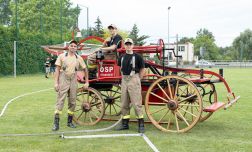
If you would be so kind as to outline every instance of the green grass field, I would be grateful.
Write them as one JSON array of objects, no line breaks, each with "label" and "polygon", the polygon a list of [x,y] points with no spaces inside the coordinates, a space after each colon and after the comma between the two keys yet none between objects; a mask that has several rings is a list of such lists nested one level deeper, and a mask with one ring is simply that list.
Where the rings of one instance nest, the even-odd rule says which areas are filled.
[{"label": "green grass field", "polygon": [[[251,151],[252,147],[252,93],[252,77],[251,79],[252,69],[224,69],[225,78],[235,94],[242,97],[237,103],[227,110],[220,110],[215,113],[207,120],[202,123],[198,123],[193,129],[186,133],[177,134],[175,133],[164,133],[157,129],[151,124],[146,124],[146,134],[160,152],[175,151],[194,151],[206,151],[213,152],[217,151],[240,152]],[[6,152],[13,151],[30,151],[34,152],[47,151],[80,151],[91,152],[95,151],[100,152],[109,152],[148,151],[152,151],[141,137],[121,137],[111,138],[89,139],[60,139],[57,134],[52,136],[20,137],[0,137],[0,151]],[[11,103],[5,113],[0,119],[0,134],[13,133],[38,133],[51,132],[56,94],[53,90],[43,92],[34,94],[17,99]],[[0,78],[0,111],[9,100],[19,95],[30,92],[36,91],[53,87],[53,78],[45,79],[41,73],[36,75],[31,75],[19,76],[15,79],[11,77]],[[79,126],[75,129],[70,129],[66,127],[66,107],[60,121],[60,131],[78,130],[87,129],[95,129],[110,126],[114,122],[101,122],[95,126],[87,127],[83,127]],[[112,130],[107,132],[95,133],[98,134],[137,133],[137,124],[130,122],[130,130],[120,132]],[[223,98],[226,94],[224,92],[223,87],[217,87],[219,96]],[[88,135],[83,133],[78,135]]]}]

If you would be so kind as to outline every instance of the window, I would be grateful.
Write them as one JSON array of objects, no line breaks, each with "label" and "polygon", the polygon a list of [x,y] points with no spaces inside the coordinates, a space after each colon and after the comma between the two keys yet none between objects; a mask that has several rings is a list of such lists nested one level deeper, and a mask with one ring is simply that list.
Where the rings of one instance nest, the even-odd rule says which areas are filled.
[{"label": "window", "polygon": [[178,51],[185,51],[185,46],[179,46],[178,49]]},{"label": "window", "polygon": [[170,61],[173,60],[172,52],[169,52],[169,59]]}]

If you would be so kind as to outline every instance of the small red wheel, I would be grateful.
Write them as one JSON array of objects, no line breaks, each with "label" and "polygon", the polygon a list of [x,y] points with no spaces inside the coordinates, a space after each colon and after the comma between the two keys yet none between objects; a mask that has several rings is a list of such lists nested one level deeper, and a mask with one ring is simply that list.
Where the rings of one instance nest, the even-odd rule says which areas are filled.
[{"label": "small red wheel", "polygon": [[159,54],[158,52],[157,55],[160,61],[161,59],[162,61],[163,55],[163,50],[165,46],[164,41],[161,39],[159,39],[158,44],[159,48],[158,46],[158,50]]}]

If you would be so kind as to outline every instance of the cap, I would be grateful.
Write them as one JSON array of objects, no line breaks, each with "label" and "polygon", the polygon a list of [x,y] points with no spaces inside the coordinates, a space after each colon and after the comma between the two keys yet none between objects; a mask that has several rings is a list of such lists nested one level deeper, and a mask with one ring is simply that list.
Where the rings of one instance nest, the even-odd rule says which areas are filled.
[{"label": "cap", "polygon": [[129,43],[134,44],[132,39],[130,38],[126,38],[124,42],[124,44]]},{"label": "cap", "polygon": [[75,43],[74,44],[78,45],[78,42],[75,40],[71,40],[69,44]]},{"label": "cap", "polygon": [[108,27],[108,29],[113,28],[113,29],[117,29],[116,25],[112,24],[111,23]]}]

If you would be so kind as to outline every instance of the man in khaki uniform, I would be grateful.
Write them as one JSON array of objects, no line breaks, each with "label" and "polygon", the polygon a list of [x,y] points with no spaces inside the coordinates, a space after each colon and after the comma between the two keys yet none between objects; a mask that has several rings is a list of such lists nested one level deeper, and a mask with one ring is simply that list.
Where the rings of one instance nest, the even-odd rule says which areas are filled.
[{"label": "man in khaki uniform", "polygon": [[54,123],[52,130],[55,131],[59,130],[59,116],[62,112],[62,111],[64,104],[65,99],[68,95],[68,121],[67,126],[72,128],[76,128],[76,127],[72,122],[74,111],[76,105],[77,87],[77,71],[82,70],[84,73],[85,77],[85,81],[84,88],[87,89],[89,85],[88,80],[88,72],[85,64],[81,56],[80,56],[76,54],[78,41],[72,40],[69,45],[67,53],[63,53],[59,55],[55,63],[56,67],[55,76],[55,90],[57,93],[57,98],[55,114]]},{"label": "man in khaki uniform", "polygon": [[133,52],[133,40],[129,38],[127,38],[124,43],[125,44],[126,54],[122,55],[119,59],[118,61],[118,65],[121,66],[122,79],[121,86],[121,99],[122,107],[121,111],[123,116],[122,123],[118,130],[124,130],[129,129],[128,122],[129,124],[130,114],[130,104],[132,105],[135,111],[136,116],[138,120],[138,132],[143,134],[144,130],[144,123],[142,107],[141,82],[144,72],[144,61],[142,57],[138,54]]}]

